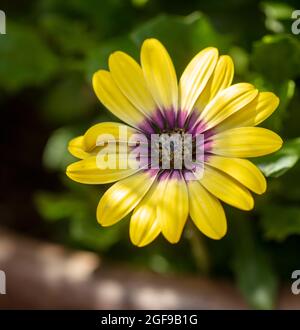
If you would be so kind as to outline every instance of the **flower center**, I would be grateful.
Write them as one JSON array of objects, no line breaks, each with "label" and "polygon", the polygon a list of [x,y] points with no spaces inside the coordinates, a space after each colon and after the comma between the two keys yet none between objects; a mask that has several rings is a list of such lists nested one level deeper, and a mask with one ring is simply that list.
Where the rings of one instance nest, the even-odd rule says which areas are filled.
[{"label": "flower center", "polygon": [[182,128],[176,128],[174,129],[164,129],[158,134],[151,134],[151,149],[150,158],[151,168],[155,167],[164,170],[175,170],[193,169],[198,161],[200,161],[203,154],[202,148],[203,144],[203,140],[200,136],[196,138],[192,136],[193,135],[188,133]]}]

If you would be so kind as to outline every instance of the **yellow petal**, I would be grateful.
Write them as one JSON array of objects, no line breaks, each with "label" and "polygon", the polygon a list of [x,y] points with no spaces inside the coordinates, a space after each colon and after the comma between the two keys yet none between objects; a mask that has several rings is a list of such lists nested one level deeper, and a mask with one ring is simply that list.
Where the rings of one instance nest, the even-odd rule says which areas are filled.
[{"label": "yellow petal", "polygon": [[113,122],[104,122],[91,126],[84,135],[84,147],[86,151],[90,151],[90,150],[94,149],[97,144],[109,142],[109,137],[113,138],[112,142],[128,142],[131,137],[135,134],[140,134],[138,130],[121,123]]},{"label": "yellow petal", "polygon": [[150,190],[149,191],[135,209],[131,218],[130,223],[130,236],[132,243],[140,247],[144,246],[150,243],[158,236],[161,231],[161,227],[157,217],[156,211],[158,202],[159,201],[157,189],[157,182],[154,182]]},{"label": "yellow petal", "polygon": [[232,178],[226,174],[218,170],[211,167],[206,164],[204,170],[204,174],[200,181],[203,186],[212,194],[221,200],[228,204],[243,210],[250,210],[253,208],[254,204],[253,198],[250,192],[242,185]]},{"label": "yellow petal", "polygon": [[133,58],[126,54],[119,51],[112,54],[109,59],[109,67],[114,80],[120,89],[123,93],[130,101],[134,106],[148,116],[157,108],[154,100],[150,93],[148,88],[144,77],[143,72],[140,66]]},{"label": "yellow petal", "polygon": [[229,157],[235,157],[242,158],[255,157],[262,156],[267,154],[272,153],[280,149],[283,143],[281,138],[275,133],[267,129],[259,127],[240,127],[238,128],[233,128],[217,134],[211,137],[212,141],[212,147],[211,152],[222,156]]},{"label": "yellow petal", "polygon": [[148,39],[143,42],[141,53],[141,63],[146,82],[149,89],[157,105],[161,110],[168,109],[176,110],[178,106],[178,87],[176,73],[171,59],[167,51],[159,41],[155,39]]},{"label": "yellow petal", "polygon": [[234,74],[234,65],[232,60],[230,56],[226,55],[222,55],[219,59],[216,66],[214,71],[206,86],[196,102],[194,107],[199,114],[211,100],[218,95],[220,91],[230,86],[232,82]]},{"label": "yellow petal", "polygon": [[234,113],[238,111],[250,102],[255,98],[258,92],[251,84],[245,83],[240,83],[231,86],[225,89],[218,94],[205,108],[201,113],[199,117],[200,120],[204,121],[206,129],[210,129],[218,124]]},{"label": "yellow petal", "polygon": [[218,58],[218,50],[212,47],[208,47],[200,52],[193,58],[184,71],[182,75],[179,83],[180,103],[180,108],[185,111],[190,112],[199,96],[202,92],[207,84],[215,68]]},{"label": "yellow petal", "polygon": [[[91,184],[101,184],[110,183],[122,179],[131,175],[135,173],[140,169],[136,168],[119,169],[116,164],[116,168],[107,168],[103,169],[99,168],[97,161],[97,156],[92,156],[83,160],[73,163],[67,167],[66,173],[68,177],[75,181],[80,183]],[[118,155],[112,155],[112,157],[116,157],[116,163],[118,165],[117,159]]]},{"label": "yellow petal", "polygon": [[214,155],[210,155],[207,161],[209,165],[222,171],[229,175],[238,181],[242,184],[247,188],[258,194],[264,193],[266,189],[266,179],[258,168],[251,162],[245,159],[235,158],[228,158]]},{"label": "yellow petal", "polygon": [[137,173],[116,183],[107,190],[102,197],[98,205],[97,212],[97,219],[99,223],[103,226],[109,226],[114,224],[123,218],[131,212],[139,203],[150,188],[156,176],[149,172],[141,171]]},{"label": "yellow petal", "polygon": [[222,206],[218,199],[216,198],[203,187],[198,181],[193,180],[191,181],[187,181],[187,184],[189,196],[189,209],[190,215],[193,221],[199,230],[207,236],[213,239],[220,239],[226,234],[227,228],[227,224],[225,214]]},{"label": "yellow petal", "polygon": [[96,94],[99,99],[103,104],[106,107],[116,116],[120,119],[134,127],[138,127],[144,120],[144,114],[134,107],[120,90],[114,81],[112,77],[110,72],[103,70],[99,70],[94,74],[93,79],[93,87]]},{"label": "yellow petal", "polygon": [[68,151],[75,157],[80,158],[78,159],[83,159],[87,158],[91,156],[91,153],[87,152],[85,149],[84,141],[84,137],[82,135],[71,140],[68,145]]},{"label": "yellow petal", "polygon": [[260,92],[254,100],[244,107],[237,112],[230,116],[214,128],[218,132],[223,131],[230,128],[248,126],[255,126],[259,124],[269,117],[275,110],[279,104],[279,98],[274,94],[270,92]]},{"label": "yellow petal", "polygon": [[162,232],[166,239],[171,243],[177,243],[180,239],[183,229],[187,219],[188,213],[188,194],[186,184],[184,179],[177,173],[173,173],[166,178],[161,180],[159,183],[159,188],[158,188],[161,192],[157,210],[157,216],[158,220],[161,224]]}]

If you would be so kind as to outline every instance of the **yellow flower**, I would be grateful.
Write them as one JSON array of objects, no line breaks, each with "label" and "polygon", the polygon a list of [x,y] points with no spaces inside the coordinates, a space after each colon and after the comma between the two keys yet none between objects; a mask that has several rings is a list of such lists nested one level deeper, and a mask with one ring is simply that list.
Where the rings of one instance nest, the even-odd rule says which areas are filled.
[{"label": "yellow flower", "polygon": [[[282,145],[282,139],[272,131],[256,126],[272,114],[279,104],[279,99],[271,92],[259,92],[253,85],[246,83],[232,84],[234,69],[231,58],[225,55],[219,56],[217,49],[212,47],[204,49],[193,58],[184,71],[178,83],[172,60],[163,45],[157,39],[146,39],[141,47],[141,66],[127,54],[119,51],[112,54],[109,58],[109,71],[100,70],[93,75],[94,90],[100,101],[117,117],[129,125],[113,122],[101,123],[91,127],[85,134],[72,140],[69,145],[69,151],[81,160],[67,167],[67,175],[76,182],[91,184],[101,184],[115,182],[104,194],[99,203],[97,210],[97,220],[103,226],[113,225],[133,211],[130,222],[130,238],[135,245],[144,246],[150,243],[161,233],[171,244],[179,241],[188,216],[201,231],[210,238],[219,239],[223,237],[228,229],[221,201],[243,210],[250,210],[255,206],[251,192],[262,194],[266,189],[266,180],[258,168],[245,158],[261,156],[277,151]],[[150,168],[152,154],[137,166],[120,167],[120,154],[128,158],[129,150],[121,151],[121,146],[129,143],[129,138],[138,134],[143,134],[147,142],[153,134],[163,135],[190,134],[194,137],[200,135],[204,136],[202,142],[203,158],[200,162],[203,168],[202,176],[195,177],[195,168],[182,167],[180,170],[174,167],[174,157],[178,154],[176,150],[171,150],[171,166],[168,170],[162,167],[161,158],[162,149],[159,149],[159,168]],[[112,148],[108,155],[99,162],[98,153],[112,143],[112,139],[116,141],[117,148]],[[124,142],[120,135],[120,128],[127,128],[127,137]],[[101,167],[103,162],[113,163],[117,157],[117,166]],[[194,175],[194,179],[187,179],[190,174]],[[131,145],[129,151],[134,149]]]}]

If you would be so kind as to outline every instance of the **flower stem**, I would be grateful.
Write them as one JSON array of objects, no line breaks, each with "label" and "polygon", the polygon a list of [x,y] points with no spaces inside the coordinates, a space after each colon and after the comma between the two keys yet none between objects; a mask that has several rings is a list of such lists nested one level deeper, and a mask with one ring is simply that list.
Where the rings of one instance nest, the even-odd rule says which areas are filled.
[{"label": "flower stem", "polygon": [[206,247],[205,243],[201,234],[196,227],[191,224],[188,224],[186,232],[186,236],[189,241],[191,248],[192,255],[193,255],[196,267],[199,273],[204,274],[208,274],[210,269],[210,263],[208,251]]}]

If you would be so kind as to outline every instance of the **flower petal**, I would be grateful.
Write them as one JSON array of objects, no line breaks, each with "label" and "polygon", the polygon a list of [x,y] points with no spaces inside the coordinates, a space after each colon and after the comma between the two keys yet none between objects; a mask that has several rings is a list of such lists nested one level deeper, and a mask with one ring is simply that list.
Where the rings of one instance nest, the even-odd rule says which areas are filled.
[{"label": "flower petal", "polygon": [[279,98],[274,94],[270,92],[260,92],[254,100],[244,107],[237,112],[230,116],[214,128],[218,132],[220,132],[230,128],[248,126],[255,126],[259,124],[269,117],[275,110],[279,104]]},{"label": "flower petal", "polygon": [[157,182],[154,182],[151,188],[142,200],[135,209],[131,218],[130,223],[130,236],[132,243],[140,247],[144,246],[150,243],[158,236],[161,231],[161,227],[156,214],[157,205],[159,200],[157,188],[158,186]]},{"label": "flower petal", "polygon": [[227,224],[225,214],[222,206],[218,199],[206,190],[198,181],[194,180],[188,180],[187,184],[189,196],[189,209],[190,215],[193,221],[200,231],[210,238],[215,239],[220,239],[226,234],[227,228]]},{"label": "flower petal", "polygon": [[240,83],[231,86],[225,89],[218,94],[205,108],[201,113],[199,117],[199,121],[203,121],[205,124],[205,130],[209,129],[215,126],[221,122],[234,113],[238,111],[250,102],[255,98],[258,92],[251,84],[245,83]]},{"label": "flower petal", "polygon": [[[129,176],[135,173],[140,170],[138,167],[134,168],[119,169],[117,165],[116,168],[107,168],[103,169],[98,166],[97,156],[92,156],[83,160],[73,163],[67,167],[66,173],[68,177],[77,182],[87,184],[102,184],[114,182]],[[118,155],[111,155],[116,157],[116,164]]]},{"label": "flower petal", "polygon": [[155,39],[148,39],[143,42],[141,53],[141,63],[143,72],[149,89],[157,105],[161,110],[170,109],[177,110],[178,104],[178,87],[176,73],[171,59],[167,51],[159,41]]},{"label": "flower petal", "polygon": [[145,120],[144,114],[134,107],[124,95],[119,88],[113,79],[111,73],[107,71],[103,70],[99,70],[94,74],[93,79],[93,87],[96,94],[99,99],[103,104],[106,107],[116,116],[125,122],[132,126],[137,127]]},{"label": "flower petal", "polygon": [[200,179],[200,183],[212,194],[221,200],[228,204],[243,210],[250,210],[253,208],[254,204],[253,198],[250,192],[242,185],[232,178],[226,174],[205,164],[204,174],[202,178]]},{"label": "flower petal", "polygon": [[204,89],[212,74],[215,68],[218,58],[218,50],[212,47],[208,47],[200,52],[193,58],[184,71],[182,75],[179,83],[180,103],[180,108],[188,113],[192,110],[197,99]]},{"label": "flower petal", "polygon": [[123,93],[130,101],[133,105],[147,116],[149,117],[156,109],[157,107],[153,98],[150,93],[148,88],[144,77],[143,72],[139,64],[131,57],[125,53],[118,51],[109,56],[109,67],[114,80],[120,89]]},{"label": "flower petal", "polygon": [[219,92],[226,88],[230,86],[232,82],[234,74],[234,65],[232,60],[230,56],[226,55],[222,55],[219,59],[216,66],[214,71],[207,84],[197,100],[194,107],[199,114],[212,99],[217,96]]},{"label": "flower petal", "polygon": [[98,205],[97,212],[97,219],[99,223],[103,226],[109,226],[114,224],[119,221],[131,212],[139,203],[150,188],[155,179],[156,175],[153,175],[153,172],[147,171],[141,171],[137,173],[116,183],[107,190],[102,197]]},{"label": "flower petal", "polygon": [[283,143],[281,138],[275,133],[267,129],[259,127],[240,127],[230,129],[212,136],[211,139],[212,143],[211,148],[212,153],[227,157],[235,157],[242,158],[255,157],[262,156],[267,154],[272,153],[280,149]]},{"label": "flower petal", "polygon": [[79,137],[74,138],[69,142],[68,147],[68,151],[75,157],[80,158],[78,159],[83,159],[87,158],[91,156],[91,153],[87,152],[85,149],[84,138],[83,136],[79,136]]},{"label": "flower petal", "polygon": [[258,194],[264,193],[266,189],[266,179],[258,168],[251,162],[245,159],[235,158],[230,158],[213,155],[210,155],[207,161],[209,165],[222,171],[229,175],[238,181],[242,184],[247,188]]},{"label": "flower petal", "polygon": [[188,213],[188,194],[186,185],[185,181],[179,172],[174,172],[166,178],[162,179],[159,183],[159,188],[161,192],[160,197],[157,209],[157,216],[158,220],[161,224],[162,232],[166,239],[171,243],[177,243],[180,239],[183,229],[187,219]]},{"label": "flower petal", "polygon": [[105,122],[94,125],[88,129],[84,135],[84,147],[86,151],[90,151],[97,145],[102,142],[109,142],[109,137],[113,138],[113,142],[128,142],[131,137],[135,134],[142,134],[137,130],[122,123],[112,122]]}]

